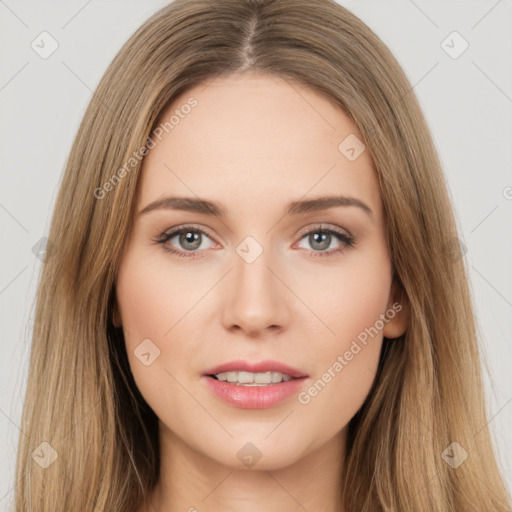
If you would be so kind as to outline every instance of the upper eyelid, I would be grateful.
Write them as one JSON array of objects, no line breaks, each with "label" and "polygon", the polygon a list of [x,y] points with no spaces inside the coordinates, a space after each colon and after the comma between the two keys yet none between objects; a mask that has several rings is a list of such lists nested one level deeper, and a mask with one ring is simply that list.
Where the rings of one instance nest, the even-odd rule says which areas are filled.
[{"label": "upper eyelid", "polygon": [[[310,225],[306,227],[300,229],[296,234],[296,236],[303,233],[307,233],[310,231],[315,229],[320,230],[341,230],[346,231],[347,235],[352,236],[349,230],[343,227],[337,226],[333,224],[322,222],[319,223]],[[205,228],[199,225],[191,224],[184,224],[165,230],[162,234],[168,234],[175,233],[187,229],[196,230],[210,236],[209,232],[209,228]]]},{"label": "upper eyelid", "polygon": [[316,230],[319,231],[332,231],[336,233],[343,231],[346,236],[351,237],[353,236],[350,231],[345,228],[331,224],[325,223],[320,223],[308,226],[302,229],[297,232],[296,236],[302,236]]},{"label": "upper eyelid", "polygon": [[174,228],[170,228],[162,233],[162,237],[169,236],[174,236],[185,230],[189,229],[191,231],[198,231],[212,239],[216,238],[209,234],[208,230],[198,226],[192,225],[187,225],[187,224],[182,226],[178,226]]}]

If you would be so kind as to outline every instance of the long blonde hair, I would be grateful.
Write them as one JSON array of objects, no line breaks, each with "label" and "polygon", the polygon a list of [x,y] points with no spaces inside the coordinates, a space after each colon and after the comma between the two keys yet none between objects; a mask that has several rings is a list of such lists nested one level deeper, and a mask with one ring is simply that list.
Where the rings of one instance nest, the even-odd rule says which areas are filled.
[{"label": "long blonde hair", "polygon": [[[108,68],[90,102],[71,149],[57,199],[49,234],[51,246],[39,280],[28,380],[17,458],[15,512],[135,511],[159,477],[159,451],[156,416],[138,392],[128,364],[122,331],[111,324],[117,270],[131,224],[141,160],[134,157],[147,142],[163,110],[179,93],[224,74],[251,72],[273,75],[308,86],[341,107],[359,128],[372,158],[381,189],[390,254],[395,275],[410,310],[410,326],[401,338],[384,342],[379,369],[367,400],[350,424],[345,469],[340,483],[347,512],[407,511],[429,512],[510,511],[510,502],[498,468],[488,428],[475,323],[465,261],[457,251],[457,230],[441,166],[428,128],[410,83],[388,48],[363,22],[333,0],[176,0],[149,18],[124,45]],[[469,455],[456,469],[441,456],[454,441]],[[34,453],[57,459],[45,469],[37,462]]]}]

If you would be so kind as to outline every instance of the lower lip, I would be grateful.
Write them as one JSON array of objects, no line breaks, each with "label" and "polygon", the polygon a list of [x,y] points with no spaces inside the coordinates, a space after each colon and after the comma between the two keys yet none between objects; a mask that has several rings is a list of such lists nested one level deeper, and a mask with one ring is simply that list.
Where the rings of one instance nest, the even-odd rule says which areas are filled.
[{"label": "lower lip", "polygon": [[273,407],[298,392],[303,385],[306,379],[305,377],[265,386],[245,386],[218,380],[204,375],[201,379],[205,379],[206,384],[213,393],[226,402],[237,407],[247,409],[261,409]]}]

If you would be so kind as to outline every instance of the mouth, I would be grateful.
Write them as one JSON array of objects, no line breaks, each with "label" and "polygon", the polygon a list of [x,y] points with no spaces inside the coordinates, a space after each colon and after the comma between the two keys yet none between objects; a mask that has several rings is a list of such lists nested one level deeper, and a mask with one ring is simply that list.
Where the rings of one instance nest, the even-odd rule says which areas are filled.
[{"label": "mouth", "polygon": [[258,386],[267,386],[289,381],[296,378],[284,373],[275,371],[259,372],[256,373],[244,371],[230,371],[228,372],[221,372],[217,374],[210,374],[206,376],[222,382],[226,382],[240,386],[245,386],[249,387]]},{"label": "mouth", "polygon": [[215,367],[204,372],[202,376],[209,390],[224,401],[233,406],[246,409],[260,409],[274,406],[295,394],[303,387],[306,380],[309,376],[297,369],[275,361],[264,361],[257,364],[239,360]]}]

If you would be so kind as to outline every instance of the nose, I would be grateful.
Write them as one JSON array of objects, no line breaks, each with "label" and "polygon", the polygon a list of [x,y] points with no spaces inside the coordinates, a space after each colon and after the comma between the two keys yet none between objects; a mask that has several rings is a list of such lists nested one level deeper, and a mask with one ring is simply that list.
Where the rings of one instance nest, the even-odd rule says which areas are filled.
[{"label": "nose", "polygon": [[226,298],[223,302],[222,320],[225,327],[232,332],[243,331],[248,337],[261,337],[266,335],[268,331],[278,331],[284,329],[289,320],[289,312],[287,298],[288,290],[279,277],[279,272],[274,269],[275,265],[268,256],[269,251],[264,251],[255,261],[248,263],[235,252],[234,257],[234,268],[229,277],[223,292]]}]

